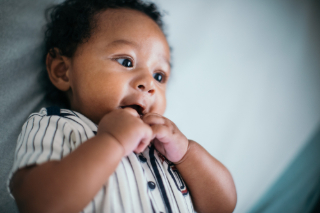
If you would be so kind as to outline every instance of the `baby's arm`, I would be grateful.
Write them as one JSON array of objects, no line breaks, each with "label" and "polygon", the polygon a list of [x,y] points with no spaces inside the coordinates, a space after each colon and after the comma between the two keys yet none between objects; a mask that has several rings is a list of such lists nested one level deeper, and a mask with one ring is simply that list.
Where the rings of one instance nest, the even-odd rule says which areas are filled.
[{"label": "baby's arm", "polygon": [[99,125],[97,136],[90,139],[81,145],[74,151],[60,161],[50,161],[43,164],[22,169],[17,171],[12,180],[11,185],[11,191],[15,198],[21,212],[80,212],[94,197],[115,170],[122,157],[127,155],[133,151],[138,152],[143,151],[151,139],[152,132],[149,126],[142,122],[135,110],[129,108],[116,110],[104,116]]},{"label": "baby's arm", "polygon": [[232,212],[235,208],[237,197],[234,183],[230,173],[220,162],[213,157],[202,147],[197,143],[186,138],[179,130],[172,121],[158,114],[148,114],[143,117],[144,122],[150,125],[153,131],[153,137],[155,137],[154,144],[158,151],[164,155],[172,162],[177,162],[176,167],[183,178],[190,192],[195,209],[198,213],[209,212],[213,212],[217,213],[221,212],[225,213]]},{"label": "baby's arm", "polygon": [[200,213],[207,212],[224,213],[233,212],[236,204],[237,198],[234,182],[228,170],[217,160],[208,153],[204,148],[190,139],[189,144],[190,147],[183,160],[180,164],[176,164],[176,167],[182,176],[191,194],[196,211]]}]

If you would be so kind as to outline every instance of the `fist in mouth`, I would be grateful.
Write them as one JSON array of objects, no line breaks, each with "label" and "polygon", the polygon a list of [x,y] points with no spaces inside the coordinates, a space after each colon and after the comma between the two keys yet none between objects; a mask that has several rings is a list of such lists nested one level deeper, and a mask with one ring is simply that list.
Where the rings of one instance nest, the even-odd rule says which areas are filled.
[{"label": "fist in mouth", "polygon": [[152,137],[155,148],[163,155],[169,160],[174,163],[180,161],[187,151],[189,142],[185,135],[182,133],[172,121],[161,115],[154,113],[147,113],[141,117],[144,123],[148,124],[152,130]]},{"label": "fist in mouth", "polygon": [[99,123],[97,136],[101,135],[106,134],[112,137],[123,147],[124,151],[124,156],[126,156],[133,151],[139,153],[143,151],[153,138],[152,128],[147,124],[143,122],[138,111],[131,107],[126,107],[122,108],[116,109],[109,113],[104,116]]}]

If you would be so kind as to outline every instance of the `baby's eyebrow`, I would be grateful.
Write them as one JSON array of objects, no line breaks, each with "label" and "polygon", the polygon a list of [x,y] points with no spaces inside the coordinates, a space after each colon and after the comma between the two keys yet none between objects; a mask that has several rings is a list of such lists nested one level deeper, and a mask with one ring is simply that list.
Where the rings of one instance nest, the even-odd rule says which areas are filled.
[{"label": "baby's eyebrow", "polygon": [[133,41],[123,40],[125,39],[120,39],[118,40],[112,41],[112,42],[107,45],[107,46],[111,46],[120,44],[124,44],[136,47],[139,45],[135,42]]}]

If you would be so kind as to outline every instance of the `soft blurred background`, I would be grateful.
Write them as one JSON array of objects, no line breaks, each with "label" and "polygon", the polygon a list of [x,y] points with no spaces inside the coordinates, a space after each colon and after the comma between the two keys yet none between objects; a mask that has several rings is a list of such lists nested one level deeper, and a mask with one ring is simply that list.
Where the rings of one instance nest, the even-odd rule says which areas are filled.
[{"label": "soft blurred background", "polygon": [[[265,1],[243,0],[239,1],[225,0],[155,0],[163,13],[169,42],[173,49],[173,73],[168,91],[168,106],[165,115],[177,124],[183,133],[189,138],[197,141],[228,168],[233,176],[238,194],[236,213],[251,212],[304,212],[319,212],[320,178],[320,2],[315,0],[273,0]],[[43,106],[43,93],[38,81],[42,68],[40,64],[42,43],[42,27],[45,23],[43,9],[57,1],[47,0],[0,0],[0,119],[0,162],[0,212],[16,212],[16,207],[6,191],[5,182],[12,163],[16,139],[23,122],[29,114]]]}]

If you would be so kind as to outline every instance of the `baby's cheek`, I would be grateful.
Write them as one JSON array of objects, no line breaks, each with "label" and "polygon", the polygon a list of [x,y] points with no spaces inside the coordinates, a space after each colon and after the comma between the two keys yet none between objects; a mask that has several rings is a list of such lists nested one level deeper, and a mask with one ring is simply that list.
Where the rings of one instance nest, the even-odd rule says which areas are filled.
[{"label": "baby's cheek", "polygon": [[154,106],[154,111],[151,111],[156,113],[162,115],[163,115],[166,109],[166,97],[164,92],[160,92],[160,93],[156,98],[156,102]]}]

